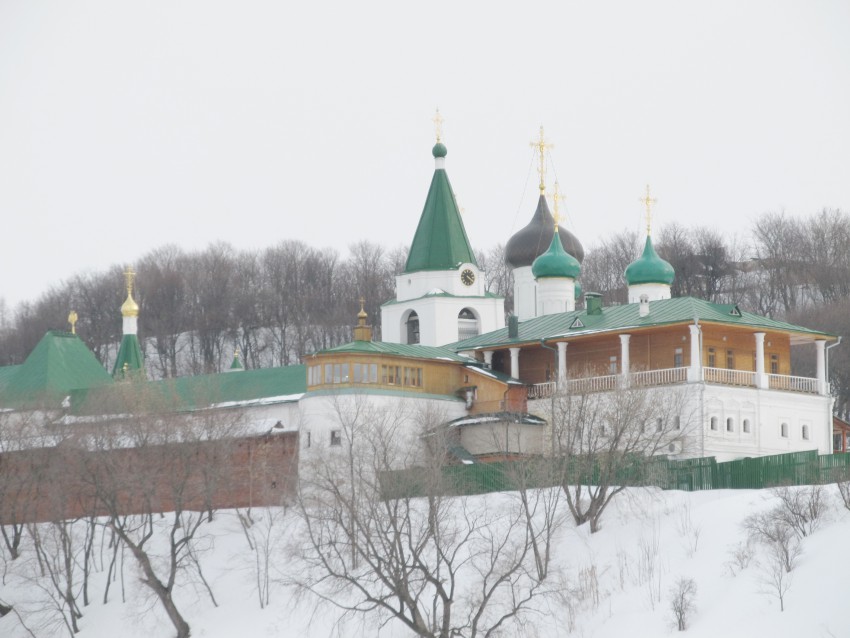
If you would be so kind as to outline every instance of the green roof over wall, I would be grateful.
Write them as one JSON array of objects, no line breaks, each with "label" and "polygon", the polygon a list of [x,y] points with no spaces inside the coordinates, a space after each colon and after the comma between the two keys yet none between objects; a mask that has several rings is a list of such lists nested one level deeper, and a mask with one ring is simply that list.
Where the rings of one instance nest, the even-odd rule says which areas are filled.
[{"label": "green roof over wall", "polygon": [[494,349],[526,343],[538,342],[542,339],[551,339],[629,330],[674,324],[687,324],[696,321],[741,326],[759,330],[783,332],[809,339],[833,339],[833,335],[742,311],[735,304],[718,304],[690,297],[649,301],[649,314],[643,318],[639,316],[639,303],[605,307],[600,314],[590,315],[584,309],[534,318],[519,323],[519,332],[516,338],[509,337],[507,327],[453,344],[449,347],[456,351],[479,349]]},{"label": "green roof over wall", "polygon": [[157,403],[159,409],[190,410],[216,405],[222,407],[251,404],[278,403],[297,400],[306,390],[306,365],[295,365],[282,367],[253,369],[234,374],[227,372],[146,382],[115,383],[110,388],[76,392],[72,398],[72,406],[78,414],[89,414],[109,412],[118,413],[132,408],[133,403],[139,400]]},{"label": "green roof over wall", "polygon": [[15,366],[13,371],[4,375],[6,379],[0,397],[0,404],[12,407],[18,407],[30,404],[59,401],[76,389],[97,387],[112,383],[111,377],[79,337],[74,334],[58,331],[49,331],[38,343],[22,365]]},{"label": "green roof over wall", "polygon": [[404,273],[409,273],[418,271],[455,269],[461,263],[471,263],[477,265],[474,254],[469,243],[451,186],[445,169],[437,168],[434,173],[426,201],[409,253]]},{"label": "green roof over wall", "polygon": [[368,341],[355,341],[335,347],[321,351],[316,354],[371,354],[397,356],[411,358],[447,360],[463,363],[470,363],[474,361],[467,357],[458,355],[454,350],[442,347],[427,346],[415,344],[403,344]]}]

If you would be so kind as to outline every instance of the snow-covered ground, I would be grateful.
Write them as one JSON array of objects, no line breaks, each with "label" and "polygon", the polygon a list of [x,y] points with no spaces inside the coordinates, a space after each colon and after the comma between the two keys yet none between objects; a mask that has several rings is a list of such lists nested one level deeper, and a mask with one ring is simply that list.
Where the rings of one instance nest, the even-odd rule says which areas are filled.
[{"label": "snow-covered ground", "polygon": [[[695,609],[685,635],[695,637],[802,638],[850,637],[850,613],[846,604],[850,593],[850,512],[843,507],[833,485],[826,488],[831,508],[820,528],[802,540],[802,552],[786,596],[784,613],[765,582],[763,551],[758,549],[746,569],[735,569],[732,552],[747,536],[740,524],[749,514],[772,507],[776,500],[770,491],[717,491],[692,493],[633,490],[620,495],[603,519],[602,529],[592,536],[587,526],[562,528],[556,555],[565,579],[565,595],[548,603],[548,612],[528,617],[526,636],[628,637],[639,638],[677,634],[670,606],[670,589],[679,578],[692,578],[696,584]],[[342,619],[335,607],[297,596],[278,580],[299,565],[287,552],[291,527],[279,510],[256,510],[255,541],[270,537],[263,530],[271,530],[269,546],[274,548],[268,606],[261,610],[258,593],[257,554],[249,549],[247,539],[235,512],[221,512],[210,526],[201,560],[218,607],[199,582],[179,588],[177,600],[196,637],[215,638],[250,637],[369,636],[410,636],[400,624],[391,622],[381,626],[370,620]],[[88,638],[147,638],[172,636],[175,632],[160,605],[141,583],[129,552],[125,555],[124,603],[120,578],[111,584],[109,604],[102,604],[106,571],[97,572],[90,587],[91,604],[82,608],[79,637]],[[0,599],[26,613],[32,634],[23,627],[14,613],[0,619],[0,635],[4,638],[69,635],[62,624],[37,622],[30,610],[44,608],[46,593],[33,578],[21,578],[27,553],[16,561],[6,561]],[[475,497],[481,504],[500,495]],[[273,514],[277,524],[265,525]]]}]

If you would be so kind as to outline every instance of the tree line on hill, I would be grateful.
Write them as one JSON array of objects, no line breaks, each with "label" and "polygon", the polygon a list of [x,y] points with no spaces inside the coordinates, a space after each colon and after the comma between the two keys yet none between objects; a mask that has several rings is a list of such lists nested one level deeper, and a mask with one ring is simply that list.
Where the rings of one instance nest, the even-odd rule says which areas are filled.
[{"label": "tree line on hill", "polygon": [[[404,269],[406,247],[390,249],[366,240],[353,243],[344,257],[335,249],[316,249],[298,240],[285,240],[265,250],[237,250],[225,242],[213,244],[201,251],[188,252],[170,244],[143,255],[133,266],[138,273],[136,295],[141,308],[139,327],[150,376],[163,377],[216,372],[228,365],[238,347],[247,368],[294,364],[310,353],[349,341],[362,296],[376,338],[380,338],[380,304],[394,296],[394,277]],[[748,237],[731,237],[710,226],[685,226],[676,222],[662,228],[653,238],[657,252],[675,268],[672,296],[692,296],[720,303],[737,303],[751,312],[842,335],[850,333],[850,250],[850,214],[836,210],[825,210],[805,218],[795,218],[783,213],[766,213],[755,219]],[[124,298],[123,265],[114,265],[104,271],[76,275],[2,315],[0,326],[0,365],[20,364],[48,329],[67,329],[67,314],[72,309],[78,313],[77,333],[105,366],[114,360],[121,335],[120,305]],[[625,303],[627,290],[622,272],[642,251],[643,238],[635,231],[623,230],[588,248],[580,279],[584,290],[601,292],[607,303]],[[512,309],[512,273],[504,261],[503,245],[476,254],[490,292],[506,296],[506,312]],[[832,351],[832,378],[842,406],[850,399],[850,357],[841,346]],[[798,374],[813,375],[814,357],[806,353],[794,358]]]}]

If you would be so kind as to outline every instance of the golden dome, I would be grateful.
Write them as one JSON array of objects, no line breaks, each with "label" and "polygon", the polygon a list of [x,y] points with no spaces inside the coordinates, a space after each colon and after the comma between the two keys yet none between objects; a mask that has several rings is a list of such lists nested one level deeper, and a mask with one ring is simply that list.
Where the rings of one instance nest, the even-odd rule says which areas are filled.
[{"label": "golden dome", "polygon": [[139,306],[133,298],[129,292],[127,298],[121,307],[121,312],[123,317],[139,317]]}]

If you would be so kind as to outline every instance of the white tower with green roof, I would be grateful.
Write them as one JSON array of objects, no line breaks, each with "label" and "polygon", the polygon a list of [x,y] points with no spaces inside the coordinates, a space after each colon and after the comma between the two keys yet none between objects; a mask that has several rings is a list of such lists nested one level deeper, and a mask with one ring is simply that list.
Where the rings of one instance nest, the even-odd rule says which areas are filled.
[{"label": "white tower with green roof", "polygon": [[445,168],[446,147],[441,141],[439,112],[435,120],[438,126],[437,141],[432,151],[435,161],[435,170],[423,210],[409,253],[404,272],[396,277],[396,298],[383,304],[381,314],[382,338],[385,342],[435,346],[447,344],[504,326],[504,298],[485,291],[484,274],[479,267],[469,242]]},{"label": "white tower with green roof", "polygon": [[123,336],[112,374],[115,379],[122,379],[137,375],[143,378],[145,374],[142,351],[137,337],[138,325],[139,307],[133,297],[133,288],[136,273],[129,266],[124,274],[126,283],[127,297],[121,308],[123,320]]},{"label": "white tower with green roof", "polygon": [[628,287],[628,300],[629,304],[641,302],[642,297],[649,301],[653,301],[671,298],[671,286],[675,277],[675,272],[671,264],[657,255],[651,240],[651,206],[657,201],[650,197],[650,190],[647,184],[646,195],[639,200],[645,205],[647,230],[646,241],[642,255],[627,267],[624,274]]}]

